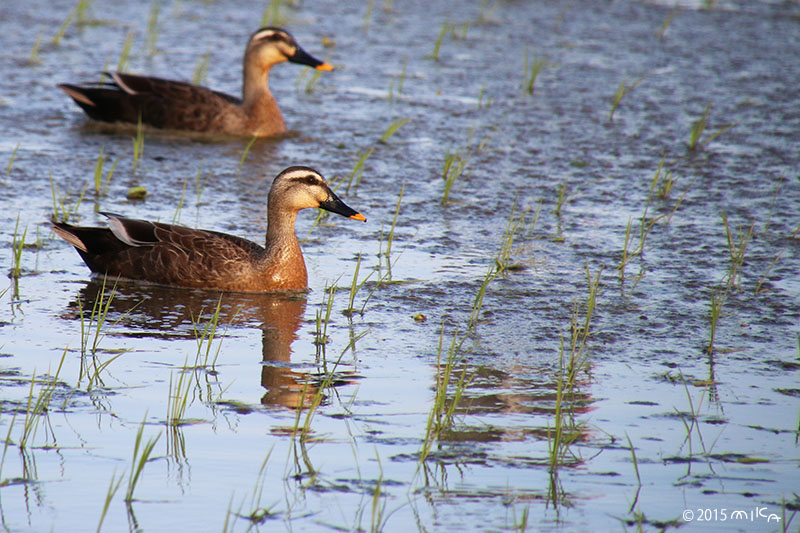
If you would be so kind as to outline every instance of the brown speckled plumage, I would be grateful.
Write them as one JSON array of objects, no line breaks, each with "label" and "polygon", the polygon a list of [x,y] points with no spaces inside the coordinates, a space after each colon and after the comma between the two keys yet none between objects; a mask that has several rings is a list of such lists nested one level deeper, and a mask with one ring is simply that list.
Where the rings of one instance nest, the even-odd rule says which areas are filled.
[{"label": "brown speckled plumage", "polygon": [[265,247],[238,237],[213,231],[191,229],[187,227],[127,218],[107,213],[110,228],[78,227],[63,223],[53,223],[54,231],[77,249],[86,264],[95,273],[174,286],[244,292],[262,292],[286,290],[302,290],[307,288],[307,271],[294,226],[299,209],[319,207],[356,220],[366,220],[363,216],[345,205],[330,189],[322,176],[310,167],[295,166],[285,169],[273,181],[268,200],[268,225]]},{"label": "brown speckled plumage", "polygon": [[269,71],[273,65],[286,61],[307,65],[322,70],[333,70],[330,65],[316,59],[305,52],[288,32],[279,28],[265,27],[252,34],[244,54],[242,98],[239,98],[203,87],[166,79],[107,71],[109,82],[78,85],[70,84],[59,85],[92,119],[108,122],[138,123],[140,115],[143,124],[159,128],[245,136],[267,136],[282,133],[286,128],[281,112],[268,86]]}]

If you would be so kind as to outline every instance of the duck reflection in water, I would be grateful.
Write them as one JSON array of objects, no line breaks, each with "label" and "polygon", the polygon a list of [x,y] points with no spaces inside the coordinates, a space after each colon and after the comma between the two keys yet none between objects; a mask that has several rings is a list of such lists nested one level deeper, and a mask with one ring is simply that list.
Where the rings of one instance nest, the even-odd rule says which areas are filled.
[{"label": "duck reflection in water", "polygon": [[[201,322],[198,328],[203,328],[219,304],[218,334],[228,326],[235,328],[258,328],[262,332],[261,378],[260,382],[265,391],[260,401],[264,406],[276,406],[294,409],[310,405],[318,390],[318,380],[316,374],[294,371],[291,364],[292,344],[298,337],[307,304],[305,293],[273,293],[261,294],[239,293],[223,293],[175,288],[124,281],[114,281],[94,278],[81,288],[78,295],[69,305],[66,314],[67,318],[80,320],[81,308],[86,321],[96,301],[109,306],[106,323],[117,322],[130,331],[125,336],[162,338],[169,340],[196,339],[195,323]],[[223,345],[221,360],[225,358],[225,350]]]}]

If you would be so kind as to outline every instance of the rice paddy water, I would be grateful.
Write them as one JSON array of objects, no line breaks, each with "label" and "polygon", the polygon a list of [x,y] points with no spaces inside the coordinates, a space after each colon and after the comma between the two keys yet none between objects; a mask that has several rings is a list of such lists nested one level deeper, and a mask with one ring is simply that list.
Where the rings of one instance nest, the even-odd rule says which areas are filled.
[{"label": "rice paddy water", "polygon": [[[35,0],[4,3],[0,25],[0,165],[0,260],[9,283],[0,287],[0,529],[8,531],[654,531],[797,531],[800,410],[800,7],[797,2],[683,0],[395,2],[244,2]],[[48,229],[49,217],[85,225],[105,225],[101,211],[222,231],[263,243],[268,189],[277,172],[296,164],[316,167],[369,222],[360,225],[303,211],[298,221],[312,291],[295,295],[219,294],[92,278],[77,253]],[[288,28],[305,49],[337,66],[319,77],[278,65],[269,79],[290,131],[276,139],[218,138],[91,123],[55,84],[97,79],[104,67],[191,81],[235,95],[240,91],[243,47],[261,19]]]}]

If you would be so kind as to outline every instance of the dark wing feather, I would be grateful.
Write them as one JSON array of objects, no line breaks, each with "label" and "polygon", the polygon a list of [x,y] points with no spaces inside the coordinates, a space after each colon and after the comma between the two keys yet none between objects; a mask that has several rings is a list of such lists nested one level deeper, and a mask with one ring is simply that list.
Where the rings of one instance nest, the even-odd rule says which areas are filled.
[{"label": "dark wing feather", "polygon": [[140,116],[143,123],[154,127],[161,128],[203,131],[209,130],[214,120],[227,109],[240,104],[240,100],[235,97],[203,87],[177,81],[159,78],[119,73],[106,73],[116,78],[114,82],[82,85],[63,84],[59,86],[93,119],[108,122],[122,121],[136,124]]},{"label": "dark wing feather", "polygon": [[83,259],[93,272],[172,285],[188,287],[221,287],[225,280],[236,279],[253,266],[264,253],[263,247],[245,239],[221,233],[194,229],[168,224],[125,218],[114,215],[106,215],[125,231],[122,239],[119,229],[77,227],[62,223],[55,223],[54,227],[59,234],[67,233],[78,239],[87,250],[82,250],[76,246]]}]

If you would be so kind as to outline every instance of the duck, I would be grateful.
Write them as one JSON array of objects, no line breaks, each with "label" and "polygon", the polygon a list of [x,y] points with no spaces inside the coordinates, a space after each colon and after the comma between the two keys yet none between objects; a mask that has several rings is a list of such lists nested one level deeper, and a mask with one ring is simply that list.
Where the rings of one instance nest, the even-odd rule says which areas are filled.
[{"label": "duck", "polygon": [[243,61],[243,82],[241,98],[185,82],[119,72],[103,72],[108,81],[76,85],[67,83],[57,85],[92,119],[106,122],[141,123],[155,128],[190,131],[235,136],[263,137],[277,135],[286,131],[286,126],[281,112],[268,84],[269,73],[272,66],[286,61],[309,66],[322,71],[333,71],[333,66],[310,55],[300,47],[290,33],[283,29],[267,26],[254,32],[247,43]]},{"label": "duck", "polygon": [[308,166],[290,166],[275,177],[268,194],[266,243],[263,247],[249,240],[217,231],[194,229],[183,226],[129,218],[108,212],[101,213],[108,219],[108,227],[80,227],[52,220],[51,225],[56,234],[74,247],[94,274],[184,288],[253,293],[303,291],[308,289],[308,276],[303,254],[295,232],[295,223],[298,212],[306,208],[320,208],[352,219],[366,222],[366,218],[345,204],[331,189],[321,174]]}]

